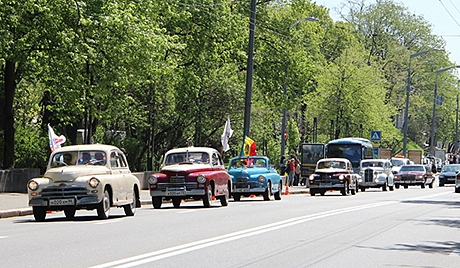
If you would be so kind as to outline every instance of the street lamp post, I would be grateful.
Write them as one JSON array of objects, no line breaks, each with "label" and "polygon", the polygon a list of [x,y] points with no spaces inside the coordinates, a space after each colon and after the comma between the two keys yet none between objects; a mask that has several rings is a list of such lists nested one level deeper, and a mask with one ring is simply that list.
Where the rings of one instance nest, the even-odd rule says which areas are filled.
[{"label": "street lamp post", "polygon": [[435,152],[435,146],[434,142],[435,136],[435,127],[436,107],[437,98],[438,82],[438,75],[443,72],[450,70],[454,68],[460,68],[460,66],[452,66],[436,71],[436,76],[434,92],[433,109],[432,119],[431,126],[430,145],[430,151],[433,156]]},{"label": "street lamp post", "polygon": [[[284,106],[282,111],[282,115],[281,136],[281,155],[282,157],[285,153],[285,149],[286,141],[285,137],[286,127],[286,106]],[[296,26],[302,21],[312,21],[316,22],[320,21],[317,18],[313,17],[305,17],[307,18],[302,18],[293,23],[290,27],[290,29],[291,29]],[[288,71],[289,60],[288,59],[287,64],[285,71],[285,75],[283,87],[283,96],[286,97],[287,93],[287,86],[286,82]],[[286,99],[286,98],[282,99],[285,103]]]},{"label": "street lamp post", "polygon": [[428,50],[413,54],[410,55],[409,62],[407,79],[406,98],[405,106],[404,121],[404,128],[403,147],[403,151],[402,153],[404,157],[406,157],[407,145],[408,125],[408,115],[409,99],[411,83],[411,76],[410,78],[411,72],[411,62],[412,58],[413,58],[423,55],[432,51],[442,51],[444,50],[435,49],[431,49],[429,50]]}]

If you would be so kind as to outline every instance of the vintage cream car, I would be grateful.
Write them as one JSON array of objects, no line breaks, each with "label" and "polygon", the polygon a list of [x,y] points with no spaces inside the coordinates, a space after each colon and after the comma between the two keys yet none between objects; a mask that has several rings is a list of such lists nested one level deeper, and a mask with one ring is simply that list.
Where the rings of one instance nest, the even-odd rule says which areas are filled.
[{"label": "vintage cream car", "polygon": [[351,192],[352,196],[356,194],[358,189],[358,185],[359,175],[354,173],[351,162],[345,158],[326,158],[318,160],[315,172],[309,176],[309,187],[311,196],[315,196],[316,193],[323,195],[330,190],[340,191],[341,195],[347,195]]},{"label": "vintage cream car", "polygon": [[47,211],[58,211],[63,210],[67,218],[72,219],[76,211],[81,209],[92,210],[96,209],[99,218],[104,219],[108,218],[110,214],[110,207],[123,207],[127,216],[133,216],[137,207],[141,207],[140,198],[140,182],[131,172],[124,154],[119,148],[109,145],[93,144],[91,145],[83,145],[65,146],[54,151],[50,157],[46,172],[41,178],[33,178],[27,183],[29,204],[33,209],[33,214],[36,221],[45,221]]}]

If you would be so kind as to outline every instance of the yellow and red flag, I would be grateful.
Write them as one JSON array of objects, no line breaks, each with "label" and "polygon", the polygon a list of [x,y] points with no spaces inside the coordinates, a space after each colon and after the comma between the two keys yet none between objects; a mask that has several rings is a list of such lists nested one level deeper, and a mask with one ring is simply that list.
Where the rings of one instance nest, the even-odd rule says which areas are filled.
[{"label": "yellow and red flag", "polygon": [[246,136],[245,140],[244,149],[244,155],[246,156],[250,156],[257,155],[256,148],[256,142],[247,136]]}]

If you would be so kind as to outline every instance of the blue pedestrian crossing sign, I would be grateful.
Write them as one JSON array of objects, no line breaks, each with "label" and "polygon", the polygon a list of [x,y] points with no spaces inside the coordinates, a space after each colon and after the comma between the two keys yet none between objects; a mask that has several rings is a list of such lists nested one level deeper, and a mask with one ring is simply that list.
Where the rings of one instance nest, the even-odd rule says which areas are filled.
[{"label": "blue pedestrian crossing sign", "polygon": [[371,140],[374,141],[380,141],[381,139],[381,131],[379,131],[373,130],[375,131],[371,131]]}]

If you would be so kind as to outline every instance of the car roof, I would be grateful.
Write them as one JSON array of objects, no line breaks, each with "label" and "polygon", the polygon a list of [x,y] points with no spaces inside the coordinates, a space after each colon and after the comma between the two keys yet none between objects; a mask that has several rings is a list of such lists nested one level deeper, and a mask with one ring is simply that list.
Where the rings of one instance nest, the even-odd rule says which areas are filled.
[{"label": "car roof", "polygon": [[325,158],[318,160],[318,162],[323,161],[340,161],[351,162],[347,159],[345,158]]},{"label": "car roof", "polygon": [[110,145],[102,144],[83,144],[81,145],[74,145],[64,146],[55,150],[53,153],[56,153],[68,151],[104,151],[115,150],[120,150],[118,147]]},{"label": "car roof", "polygon": [[212,153],[217,152],[217,150],[213,148],[209,147],[195,147],[191,146],[193,147],[188,147],[176,148],[169,150],[166,154],[174,153],[189,152],[203,152]]}]

